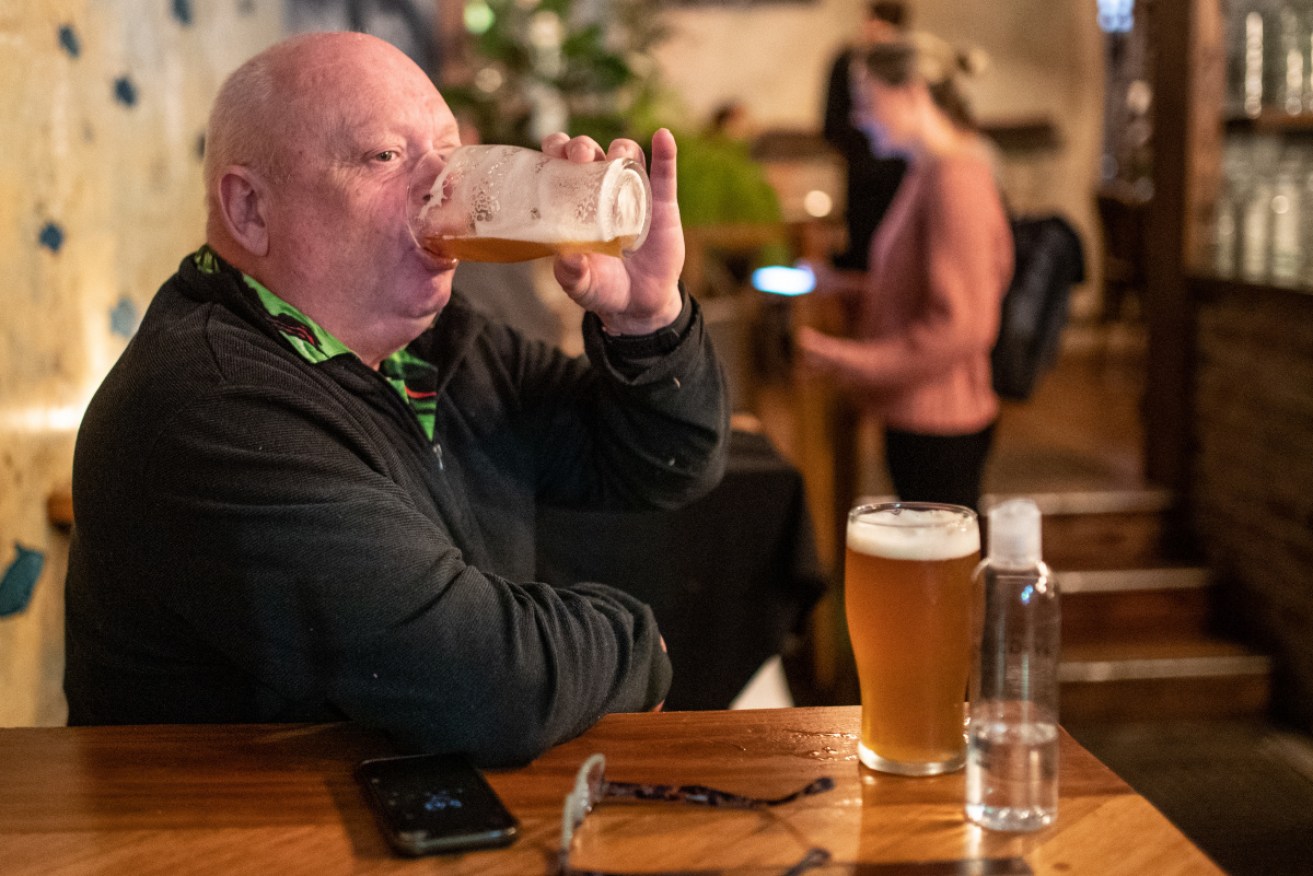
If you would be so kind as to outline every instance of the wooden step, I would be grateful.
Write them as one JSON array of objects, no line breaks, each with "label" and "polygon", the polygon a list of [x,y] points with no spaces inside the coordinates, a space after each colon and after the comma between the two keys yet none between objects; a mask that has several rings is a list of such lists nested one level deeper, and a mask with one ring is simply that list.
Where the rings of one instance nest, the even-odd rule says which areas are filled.
[{"label": "wooden step", "polygon": [[[1035,500],[1043,516],[1043,550],[1046,561],[1057,570],[1084,570],[1146,568],[1167,564],[1179,564],[1193,561],[1192,553],[1178,533],[1177,508],[1174,495],[1166,490],[1144,489],[1124,491],[1083,491],[1033,494],[1025,497]],[[1011,497],[1007,495],[991,494],[982,498],[982,510]]]},{"label": "wooden step", "polygon": [[1098,721],[1236,717],[1262,715],[1268,711],[1271,689],[1272,660],[1239,644],[1213,639],[1189,639],[1064,645],[1059,669],[1060,709],[1063,721]]},{"label": "wooden step", "polygon": [[1200,567],[1165,567],[1149,569],[1054,571],[1062,601],[1062,641],[1069,645],[1092,644],[1103,642],[1132,642],[1166,638],[1183,639],[1210,636],[1212,581],[1208,570]]}]

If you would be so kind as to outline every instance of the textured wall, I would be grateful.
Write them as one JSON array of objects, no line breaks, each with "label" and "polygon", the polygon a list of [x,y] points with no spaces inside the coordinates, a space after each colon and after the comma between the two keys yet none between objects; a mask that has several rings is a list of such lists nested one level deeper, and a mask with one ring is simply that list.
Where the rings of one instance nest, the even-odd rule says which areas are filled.
[{"label": "textured wall", "polygon": [[1279,713],[1313,730],[1313,384],[1313,295],[1302,292],[1219,285],[1200,298],[1198,327],[1193,508],[1199,539],[1212,564],[1224,577],[1229,600],[1223,615],[1245,638],[1271,650],[1279,662],[1274,698]]},{"label": "textured wall", "polygon": [[203,195],[200,179],[200,148],[209,102],[224,74],[281,34],[281,0],[4,0],[0,7],[0,89],[5,119],[0,128],[0,264],[4,265],[5,294],[0,331],[0,726],[61,723],[66,713],[60,689],[63,647],[62,606],[65,540],[47,524],[45,502],[51,490],[68,480],[75,427],[89,397],[125,344],[157,286],[203,238]]}]

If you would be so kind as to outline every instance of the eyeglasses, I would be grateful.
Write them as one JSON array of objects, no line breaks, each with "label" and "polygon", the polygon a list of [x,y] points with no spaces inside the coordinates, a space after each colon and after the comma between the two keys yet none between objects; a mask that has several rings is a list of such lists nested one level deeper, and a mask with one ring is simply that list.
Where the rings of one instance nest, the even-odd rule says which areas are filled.
[{"label": "eyeglasses", "polygon": [[[592,755],[581,765],[570,793],[565,797],[563,809],[561,843],[557,861],[557,876],[615,876],[595,871],[577,871],[571,869],[569,859],[574,833],[594,807],[604,798],[621,798],[648,801],[680,802],[721,808],[756,809],[773,807],[830,790],[834,787],[834,780],[827,776],[819,778],[802,788],[784,796],[770,799],[745,796],[700,785],[655,785],[610,781],[605,778],[605,756],[598,753]],[[782,876],[795,876],[829,861],[830,853],[823,848],[812,848]]]}]

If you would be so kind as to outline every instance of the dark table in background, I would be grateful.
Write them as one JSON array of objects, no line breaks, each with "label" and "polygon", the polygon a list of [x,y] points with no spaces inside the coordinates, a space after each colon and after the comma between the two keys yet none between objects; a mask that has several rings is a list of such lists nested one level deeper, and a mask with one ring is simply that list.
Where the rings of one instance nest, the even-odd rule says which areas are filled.
[{"label": "dark table in background", "polygon": [[728,467],[722,483],[703,499],[674,512],[606,513],[543,509],[538,516],[539,579],[555,584],[590,581],[615,585],[650,604],[669,647],[675,677],[665,707],[670,710],[725,709],[764,661],[782,652],[790,635],[798,630],[827,584],[817,556],[801,474],[777,452],[764,435],[736,430],[732,435]]}]

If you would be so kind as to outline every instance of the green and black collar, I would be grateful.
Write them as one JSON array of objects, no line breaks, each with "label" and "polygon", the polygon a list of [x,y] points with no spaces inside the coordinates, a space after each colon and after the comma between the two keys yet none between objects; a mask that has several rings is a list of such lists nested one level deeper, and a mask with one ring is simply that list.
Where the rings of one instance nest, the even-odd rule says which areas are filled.
[{"label": "green and black collar", "polygon": [[[316,365],[340,356],[356,354],[329,332],[293,305],[285,301],[249,275],[240,273],[245,285],[251,290],[265,317],[299,356],[309,364]],[[437,367],[402,348],[379,364],[379,372],[406,402],[430,440],[434,439],[438,376]],[[220,273],[226,266],[207,244],[193,256],[197,268],[202,274],[212,275]]]}]

